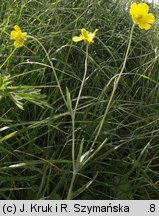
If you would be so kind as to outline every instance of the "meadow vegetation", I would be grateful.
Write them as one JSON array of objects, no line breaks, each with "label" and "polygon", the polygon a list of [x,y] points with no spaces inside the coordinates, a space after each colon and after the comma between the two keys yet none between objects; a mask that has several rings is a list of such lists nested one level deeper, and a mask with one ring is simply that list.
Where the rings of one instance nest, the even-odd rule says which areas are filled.
[{"label": "meadow vegetation", "polygon": [[[159,11],[150,4],[150,11],[155,15],[156,21],[148,31],[142,30],[137,26],[134,27],[131,44],[126,64],[106,116],[104,116],[106,109],[110,100],[115,81],[121,70],[130,38],[130,33],[133,23],[129,11],[131,1],[121,0],[106,1],[102,0],[90,0],[86,1],[80,0],[9,0],[0,2],[0,28],[1,32],[0,65],[1,74],[0,79],[0,199],[139,199],[157,199],[159,195],[159,76],[158,48],[159,44],[157,19]],[[23,47],[15,49],[9,33],[13,30],[14,25],[19,25],[23,32],[27,32],[28,36]],[[82,28],[86,28],[90,33],[97,29],[93,44],[87,45],[82,42],[77,43],[73,42],[72,37],[79,35]],[[79,93],[85,70],[87,73],[79,99]],[[76,115],[72,114],[76,107]]]}]

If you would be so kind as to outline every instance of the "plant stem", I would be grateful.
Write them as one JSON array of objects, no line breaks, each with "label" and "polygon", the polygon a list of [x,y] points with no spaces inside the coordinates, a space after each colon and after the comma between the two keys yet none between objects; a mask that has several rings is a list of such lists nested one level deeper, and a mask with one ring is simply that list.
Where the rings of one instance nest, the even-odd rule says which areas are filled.
[{"label": "plant stem", "polygon": [[64,101],[66,106],[67,106],[67,102],[63,93],[59,80],[54,67],[52,61],[51,61],[48,53],[45,48],[38,39],[34,37],[29,35],[28,37],[33,39],[37,42],[39,43],[39,44],[42,48],[45,53],[48,60],[53,71],[56,81],[62,97]]},{"label": "plant stem", "polygon": [[3,66],[4,66],[14,53],[16,49],[15,47],[14,49],[9,55],[2,65],[0,66],[0,70],[1,70]]},{"label": "plant stem", "polygon": [[76,104],[74,110],[74,116],[75,116],[77,108],[79,103],[80,97],[82,92],[86,77],[87,72],[88,58],[88,46],[89,46],[87,43],[86,48],[86,52],[85,65],[85,69],[84,74],[81,85],[77,99]]},{"label": "plant stem", "polygon": [[97,138],[98,138],[102,128],[107,115],[110,109],[114,95],[118,86],[119,82],[125,68],[125,67],[128,57],[129,52],[131,45],[133,32],[135,24],[133,24],[131,30],[129,40],[128,46],[126,52],[124,59],[123,64],[118,76],[117,77],[114,82],[114,84],[112,92],[108,103],[104,114],[99,126],[99,128],[96,135],[91,147],[90,150],[91,151],[95,144],[97,140]]},{"label": "plant stem", "polygon": [[71,200],[72,198],[72,192],[74,183],[76,176],[77,173],[73,171],[72,177],[69,189],[68,193],[67,200]]},{"label": "plant stem", "polygon": [[70,185],[68,194],[67,199],[70,200],[72,198],[72,194],[73,186],[77,173],[77,171],[78,167],[76,167],[75,156],[75,117],[77,109],[81,95],[85,81],[87,73],[88,59],[88,48],[89,44],[87,44],[86,49],[85,67],[85,69],[82,81],[78,95],[75,106],[74,111],[73,111],[71,116],[72,120],[72,155],[73,169],[73,173]]}]

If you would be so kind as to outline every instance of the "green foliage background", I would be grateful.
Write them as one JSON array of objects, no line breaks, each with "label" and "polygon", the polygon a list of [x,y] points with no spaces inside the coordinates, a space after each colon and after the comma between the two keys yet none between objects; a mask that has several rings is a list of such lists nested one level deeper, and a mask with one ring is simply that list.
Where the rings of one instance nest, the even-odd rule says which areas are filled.
[{"label": "green foliage background", "polygon": [[[70,115],[61,95],[53,72],[45,52],[37,41],[28,37],[24,47],[18,49],[3,68],[0,73],[6,74],[8,78],[1,77],[0,86],[0,199],[66,199],[72,176],[72,125]],[[85,52],[86,48],[83,43],[74,44],[72,37],[79,34],[82,27],[90,31],[98,30],[94,44],[89,46],[88,67],[87,77],[78,108],[75,121],[75,142],[76,158],[83,140],[83,154],[88,151],[93,141],[109,100],[113,85],[114,76],[119,73],[124,57],[128,43],[132,21],[129,14],[130,1],[120,0],[113,1],[95,0],[84,1],[80,0],[14,0],[0,1],[0,26],[1,32],[0,63],[2,64],[13,49],[13,43],[10,39],[9,34],[15,24],[19,25],[24,31],[38,39],[45,48],[54,66],[63,92],[66,97],[66,86],[69,90],[73,108],[76,102],[84,71]],[[73,189],[73,199],[157,199],[159,194],[158,180],[159,176],[159,101],[158,24],[156,20],[156,22],[149,31],[140,30],[136,25],[133,35],[132,43],[126,66],[107,117],[94,147],[94,152],[106,138],[107,140],[98,153],[93,156],[77,174]],[[151,10],[157,19],[159,11],[150,5]]]}]

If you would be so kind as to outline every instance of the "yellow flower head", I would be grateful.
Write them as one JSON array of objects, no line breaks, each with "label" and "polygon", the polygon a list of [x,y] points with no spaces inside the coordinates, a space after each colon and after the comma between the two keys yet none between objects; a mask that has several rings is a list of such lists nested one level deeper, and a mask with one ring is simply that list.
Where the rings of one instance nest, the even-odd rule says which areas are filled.
[{"label": "yellow flower head", "polygon": [[134,3],[131,5],[130,12],[130,13],[132,17],[133,22],[138,25],[139,25],[140,28],[143,29],[147,30],[150,29],[151,25],[149,24],[153,24],[155,22],[155,18],[153,14],[152,13],[148,13],[149,9],[149,6],[145,3],[140,3],[138,4]]},{"label": "yellow flower head", "polygon": [[17,48],[22,47],[26,38],[27,33],[25,31],[24,33],[22,32],[20,27],[17,25],[15,25],[14,28],[15,29],[11,31],[10,35],[11,39],[15,40],[14,44],[15,48]]},{"label": "yellow flower head", "polygon": [[96,31],[97,33],[97,29],[92,33],[93,32],[88,32],[87,30],[83,28],[82,30],[81,28],[81,34],[78,36],[76,36],[72,38],[74,42],[78,42],[83,40],[85,43],[94,43],[93,37],[94,39],[95,35]]}]

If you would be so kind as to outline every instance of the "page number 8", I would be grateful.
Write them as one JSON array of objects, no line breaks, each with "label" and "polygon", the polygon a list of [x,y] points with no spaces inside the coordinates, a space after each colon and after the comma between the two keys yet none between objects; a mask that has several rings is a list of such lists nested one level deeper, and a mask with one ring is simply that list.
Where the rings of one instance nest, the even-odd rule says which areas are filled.
[{"label": "page number 8", "polygon": [[150,204],[150,207],[149,212],[155,212],[155,204]]}]

